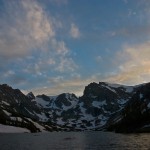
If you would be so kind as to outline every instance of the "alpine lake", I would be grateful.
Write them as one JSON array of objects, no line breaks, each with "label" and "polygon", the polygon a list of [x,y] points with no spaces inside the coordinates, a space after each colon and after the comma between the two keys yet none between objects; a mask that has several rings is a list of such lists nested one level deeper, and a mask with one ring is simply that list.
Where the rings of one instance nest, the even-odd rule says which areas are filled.
[{"label": "alpine lake", "polygon": [[110,132],[88,131],[90,132],[60,132],[40,133],[18,133],[20,134],[12,133],[1,133],[0,136],[0,150],[149,150],[150,148],[150,135],[149,133],[129,134],[121,134]]}]

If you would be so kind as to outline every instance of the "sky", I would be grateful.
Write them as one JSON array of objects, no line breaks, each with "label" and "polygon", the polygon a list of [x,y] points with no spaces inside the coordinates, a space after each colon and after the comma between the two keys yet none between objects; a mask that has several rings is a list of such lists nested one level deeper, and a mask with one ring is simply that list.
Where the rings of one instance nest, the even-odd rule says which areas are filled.
[{"label": "sky", "polygon": [[107,82],[128,85],[134,85],[150,81],[150,0],[0,0],[0,85],[5,83],[15,88],[19,88],[25,93],[32,91],[35,95],[39,94],[56,95],[63,93],[74,93],[79,96],[82,95],[85,86],[92,82]]}]

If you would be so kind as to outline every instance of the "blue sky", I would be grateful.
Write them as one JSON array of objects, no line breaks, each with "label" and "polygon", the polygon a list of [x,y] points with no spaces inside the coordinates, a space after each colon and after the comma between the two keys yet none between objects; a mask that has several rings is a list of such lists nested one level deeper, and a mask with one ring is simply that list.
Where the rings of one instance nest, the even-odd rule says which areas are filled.
[{"label": "blue sky", "polygon": [[74,93],[81,96],[85,86],[91,82],[96,82],[103,81],[128,85],[134,85],[150,81],[150,0],[12,0],[0,0],[0,84],[6,83],[25,92],[32,91],[36,94],[41,94],[56,95],[65,92]]}]

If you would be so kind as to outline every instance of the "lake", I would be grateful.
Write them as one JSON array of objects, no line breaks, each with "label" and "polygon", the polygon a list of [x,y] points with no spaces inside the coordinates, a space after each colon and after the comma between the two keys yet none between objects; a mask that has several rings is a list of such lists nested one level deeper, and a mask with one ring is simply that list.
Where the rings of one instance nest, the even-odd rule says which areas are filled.
[{"label": "lake", "polygon": [[0,150],[62,150],[113,150],[146,150],[150,149],[150,134],[118,134],[110,132],[101,132],[95,131],[97,132],[61,132],[41,133],[35,133],[29,134],[31,133],[9,134],[0,134]]}]

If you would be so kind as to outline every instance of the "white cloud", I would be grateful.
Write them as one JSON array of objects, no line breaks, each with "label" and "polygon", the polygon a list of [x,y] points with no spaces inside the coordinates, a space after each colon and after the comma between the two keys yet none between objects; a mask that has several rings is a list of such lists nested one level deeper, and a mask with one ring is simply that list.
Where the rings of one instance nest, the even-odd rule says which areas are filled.
[{"label": "white cloud", "polygon": [[49,58],[51,59],[48,59],[47,63],[50,65],[55,65],[56,63],[54,59],[53,58]]},{"label": "white cloud", "polygon": [[88,85],[86,84],[90,82],[82,80],[81,79],[65,80],[63,79],[62,81],[62,78],[57,78],[57,77],[53,79],[51,78],[49,81],[54,84],[52,87],[43,88],[43,87],[35,89],[31,89],[35,95],[42,94],[43,94],[43,93],[51,96],[53,95],[57,95],[63,93],[74,93],[79,96],[81,96],[83,92],[85,84],[86,85]]},{"label": "white cloud", "polygon": [[52,45],[58,55],[60,55],[64,56],[69,53],[69,50],[66,46],[65,42],[63,41],[58,41],[55,39],[54,39],[50,42],[52,42]]},{"label": "white cloud", "polygon": [[55,35],[55,33],[53,29],[51,20],[50,20],[41,6],[35,1],[30,1],[27,3],[28,0],[24,1],[22,1],[23,8],[25,9],[26,15],[27,27],[29,28],[30,32],[30,34],[29,35],[36,41],[41,44],[42,42],[47,40]]},{"label": "white cloud", "polygon": [[67,72],[70,71],[68,72],[72,71],[71,72],[75,71],[78,67],[74,62],[72,58],[68,58],[62,57],[60,60],[59,64],[58,65],[55,70],[61,72]]},{"label": "white cloud", "polygon": [[150,80],[150,42],[145,42],[147,43],[139,44],[138,44],[134,46],[126,46],[122,51],[117,53],[116,59],[119,67],[118,66],[119,71],[114,75],[109,77],[108,80],[108,81],[131,85],[139,84],[145,82],[149,82]]},{"label": "white cloud", "polygon": [[5,9],[4,13],[0,18],[1,27],[0,34],[0,50],[1,56],[4,56],[8,58],[17,57],[23,56],[26,55],[34,49],[36,48],[40,48],[51,38],[55,36],[55,31],[54,31],[51,19],[47,16],[44,10],[40,4],[36,1],[31,0],[28,0],[24,1],[16,1],[16,3],[12,1],[5,1]]},{"label": "white cloud", "polygon": [[49,80],[49,83],[54,84],[61,82],[63,82],[64,78],[63,76],[59,76],[55,77],[51,77],[47,80]]},{"label": "white cloud", "polygon": [[[26,64],[28,67],[23,70],[27,73],[35,73],[40,75],[43,70],[47,71],[50,68],[62,72],[66,70],[71,71],[77,68],[75,63],[70,55],[70,50],[66,45],[65,41],[61,40],[61,41],[57,39],[57,30],[63,30],[63,26],[61,21],[53,16],[48,12],[44,8],[44,3],[41,4],[38,0],[23,0],[9,1],[7,0],[3,2],[5,3],[3,14],[0,14],[0,26],[1,24],[0,33],[0,58],[4,60],[2,65],[6,65],[6,59],[7,61],[11,60],[16,62],[16,58],[20,58],[24,59],[24,63],[24,64],[18,64],[23,66]],[[34,60],[34,63],[30,61],[30,66],[28,61],[25,63],[26,58]],[[34,53],[38,54],[37,59],[36,57],[37,62],[35,61],[34,57]],[[58,4],[63,2],[58,0]],[[64,4],[68,1],[63,1]],[[42,60],[38,61],[41,57]],[[36,62],[36,66],[35,63]]]},{"label": "white cloud", "polygon": [[81,75],[78,73],[75,72],[71,74],[71,77],[76,79],[81,78]]},{"label": "white cloud", "polygon": [[81,34],[80,33],[80,32],[77,26],[73,23],[71,25],[70,33],[71,37],[75,38],[79,38]]},{"label": "white cloud", "polygon": [[74,73],[77,74],[70,79],[67,79],[67,80],[62,76],[53,77],[48,79],[48,82],[53,86],[44,88],[43,87],[34,89],[31,89],[35,95],[42,94],[43,94],[43,93],[51,96],[53,95],[57,95],[63,93],[74,93],[78,96],[81,96],[83,93],[85,86],[87,86],[89,83],[94,82],[99,82],[99,80],[101,76],[101,74],[97,74],[89,77],[83,78],[78,74]]}]

